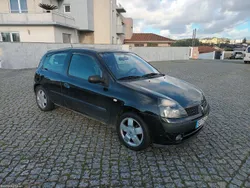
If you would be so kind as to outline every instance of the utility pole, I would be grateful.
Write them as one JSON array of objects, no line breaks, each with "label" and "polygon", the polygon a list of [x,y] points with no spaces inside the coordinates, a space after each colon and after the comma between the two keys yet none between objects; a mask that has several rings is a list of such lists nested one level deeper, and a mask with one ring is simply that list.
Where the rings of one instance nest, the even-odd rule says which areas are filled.
[{"label": "utility pole", "polygon": [[194,29],[193,31],[192,42],[192,46],[193,48],[196,44],[195,45],[196,37],[196,31],[198,30]]}]

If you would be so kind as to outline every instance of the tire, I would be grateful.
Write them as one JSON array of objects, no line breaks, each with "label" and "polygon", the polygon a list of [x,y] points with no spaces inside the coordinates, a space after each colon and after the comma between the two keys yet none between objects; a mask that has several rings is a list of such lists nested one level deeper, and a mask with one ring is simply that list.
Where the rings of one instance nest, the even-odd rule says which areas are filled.
[{"label": "tire", "polygon": [[151,144],[151,139],[148,127],[146,124],[137,114],[133,113],[123,113],[125,114],[121,115],[117,123],[116,128],[119,139],[126,147],[130,149],[135,151],[139,151],[148,148]]},{"label": "tire", "polygon": [[55,107],[54,103],[51,101],[47,91],[41,86],[37,86],[36,89],[36,102],[39,108],[43,111],[50,111],[54,109]]},{"label": "tire", "polygon": [[243,62],[246,64],[249,62],[245,61]]}]

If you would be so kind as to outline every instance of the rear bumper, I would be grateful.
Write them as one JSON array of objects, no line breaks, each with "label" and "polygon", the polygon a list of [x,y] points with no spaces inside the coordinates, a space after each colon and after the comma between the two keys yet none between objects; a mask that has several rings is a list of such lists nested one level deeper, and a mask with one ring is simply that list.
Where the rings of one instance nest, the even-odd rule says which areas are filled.
[{"label": "rear bumper", "polygon": [[[205,125],[206,123],[197,128],[197,121],[209,115],[210,111],[210,106],[208,105],[203,113],[198,115],[194,117],[190,117],[183,119],[173,120],[169,120],[167,123],[166,120],[160,120],[160,123],[163,128],[164,132],[153,137],[154,143],[159,144],[177,144],[182,142],[199,133]],[[182,139],[177,141],[176,137],[181,134]]]}]

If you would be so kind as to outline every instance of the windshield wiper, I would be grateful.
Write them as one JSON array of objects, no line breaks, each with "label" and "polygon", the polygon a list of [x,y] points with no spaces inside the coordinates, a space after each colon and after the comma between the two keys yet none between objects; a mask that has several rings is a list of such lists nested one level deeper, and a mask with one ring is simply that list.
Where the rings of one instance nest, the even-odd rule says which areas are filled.
[{"label": "windshield wiper", "polygon": [[141,76],[127,76],[125,77],[120,78],[117,80],[123,80],[134,79],[141,78]]},{"label": "windshield wiper", "polygon": [[165,74],[159,73],[148,73],[150,74],[146,74],[141,77],[147,77],[160,76],[165,76]]}]

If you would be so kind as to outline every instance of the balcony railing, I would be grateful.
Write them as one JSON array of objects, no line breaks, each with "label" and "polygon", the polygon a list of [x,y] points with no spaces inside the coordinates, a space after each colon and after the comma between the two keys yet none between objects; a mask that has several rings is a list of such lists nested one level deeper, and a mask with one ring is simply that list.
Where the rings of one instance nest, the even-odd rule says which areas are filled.
[{"label": "balcony railing", "polygon": [[0,13],[0,25],[60,25],[70,27],[76,27],[74,18],[71,17],[62,13],[57,12],[53,11],[54,12],[46,13]]},{"label": "balcony railing", "polygon": [[125,34],[125,26],[123,25],[117,25],[116,32],[118,34]]}]

